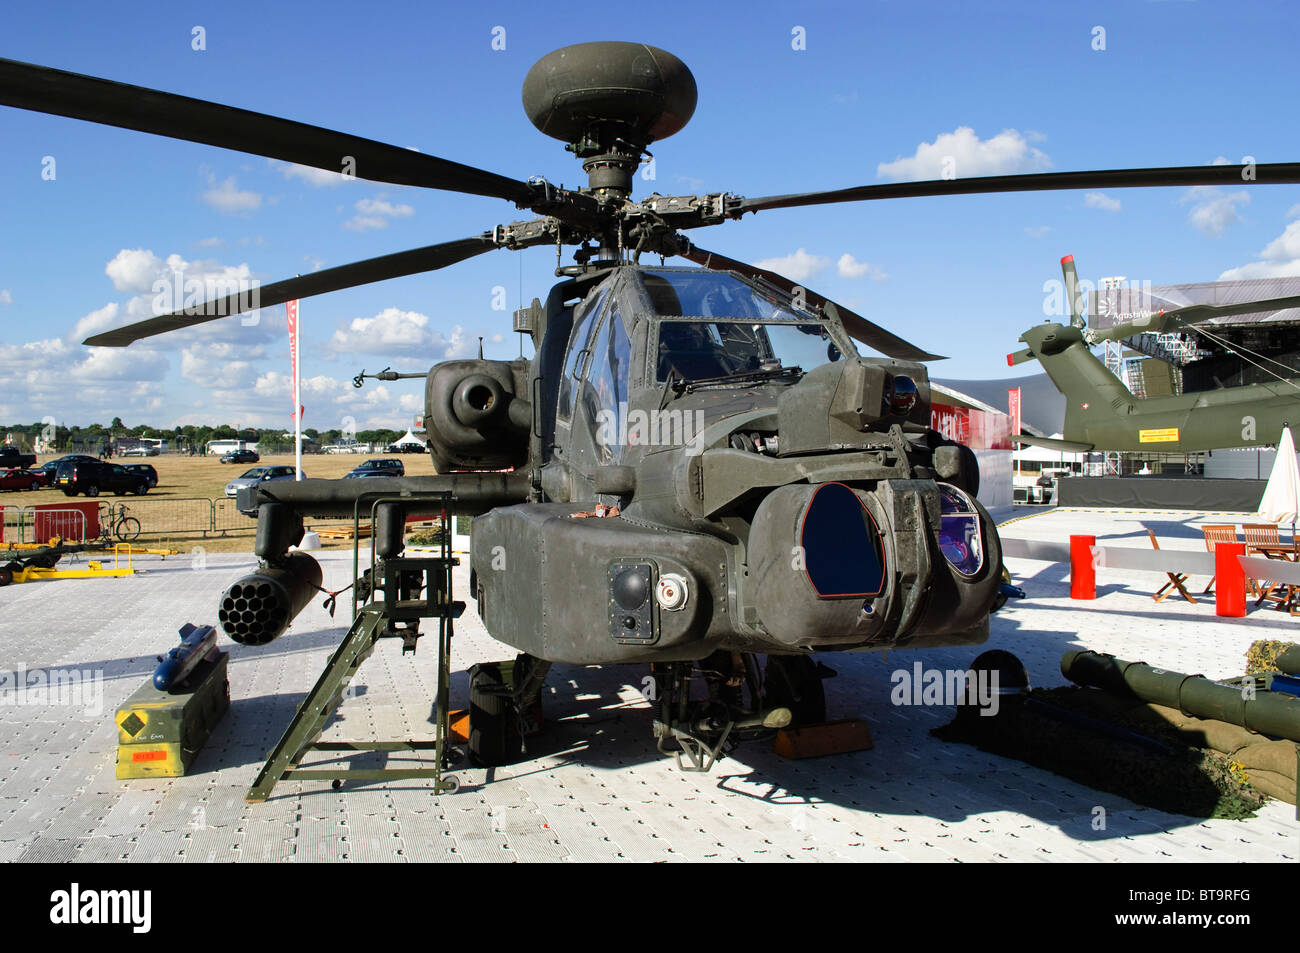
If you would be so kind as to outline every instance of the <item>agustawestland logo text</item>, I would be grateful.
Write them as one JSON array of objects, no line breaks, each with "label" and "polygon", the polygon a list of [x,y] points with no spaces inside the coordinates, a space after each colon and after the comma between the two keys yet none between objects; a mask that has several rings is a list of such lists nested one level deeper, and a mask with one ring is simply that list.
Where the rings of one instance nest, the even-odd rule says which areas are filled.
[{"label": "agustawestland logo text", "polygon": [[152,898],[150,890],[82,890],[75,881],[68,890],[54,891],[51,895],[50,921],[54,924],[69,925],[130,924],[135,934],[150,932]]}]

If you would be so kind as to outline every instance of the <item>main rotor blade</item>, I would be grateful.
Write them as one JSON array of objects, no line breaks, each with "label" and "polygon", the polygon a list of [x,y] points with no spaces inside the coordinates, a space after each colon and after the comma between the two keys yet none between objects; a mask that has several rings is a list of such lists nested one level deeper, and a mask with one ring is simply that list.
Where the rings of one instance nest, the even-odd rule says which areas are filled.
[{"label": "main rotor blade", "polygon": [[86,339],[83,343],[90,346],[121,347],[146,337],[201,324],[243,312],[276,305],[295,299],[303,298],[392,278],[436,270],[498,247],[489,234],[463,239],[387,255],[320,271],[229,295],[192,308],[149,319],[98,334]]},{"label": "main rotor blade", "polygon": [[1093,341],[1120,340],[1143,333],[1160,333],[1173,327],[1187,326],[1215,318],[1243,314],[1266,313],[1300,307],[1300,296],[1286,296],[1275,298],[1221,305],[1191,305],[1114,325],[1108,328],[1090,330],[1090,336]]},{"label": "main rotor blade", "polygon": [[[942,356],[930,354],[879,326],[842,306],[837,306],[824,297],[809,289],[803,288],[805,300],[819,307],[835,309],[846,331],[850,336],[889,357],[914,361],[944,360]],[[803,287],[777,273],[706,250],[679,236],[679,246],[685,246],[686,250],[677,252],[683,257],[704,267],[732,270],[752,278],[759,278],[792,295],[796,287]]]},{"label": "main rotor blade", "polygon": [[1245,178],[1246,167],[1234,165],[1197,166],[1049,173],[1039,173],[878,184],[828,191],[803,193],[738,200],[734,214],[774,209],[894,198],[1055,190],[1213,185],[1285,184],[1300,182],[1300,163],[1273,163],[1250,166],[1253,178]]},{"label": "main rotor blade", "polygon": [[0,104],[130,129],[259,155],[380,182],[425,187],[506,199],[527,205],[536,195],[527,183],[415,151],[319,127],[184,96],[7,59],[0,59]]}]

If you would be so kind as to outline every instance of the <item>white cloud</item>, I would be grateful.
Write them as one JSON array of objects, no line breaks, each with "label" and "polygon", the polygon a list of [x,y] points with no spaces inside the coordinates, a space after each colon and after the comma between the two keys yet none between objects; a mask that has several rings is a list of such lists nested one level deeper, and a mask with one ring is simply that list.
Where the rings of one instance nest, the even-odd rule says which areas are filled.
[{"label": "white cloud", "polygon": [[1091,192],[1086,194],[1084,202],[1085,206],[1099,209],[1111,212],[1118,212],[1121,208],[1121,201],[1110,197],[1100,192]]},{"label": "white cloud", "polygon": [[356,181],[356,177],[314,167],[280,161],[272,159],[268,160],[273,167],[277,168],[286,179],[296,178],[314,187],[336,187],[345,183]]},{"label": "white cloud", "polygon": [[213,237],[203,238],[196,243],[197,247],[204,248],[219,248],[225,246],[225,240],[219,237]]},{"label": "white cloud", "polygon": [[[134,296],[111,312],[106,308],[80,319],[73,334],[83,330],[92,333],[150,318],[238,293],[247,295],[247,300],[252,300],[259,285],[247,263],[227,265],[213,259],[188,260],[173,252],[164,261],[149,249],[123,249],[107,264],[105,271],[118,291],[130,292]],[[158,347],[173,349],[200,339],[209,339],[237,334],[243,343],[259,341],[283,326],[283,308],[248,313],[238,321],[222,320],[172,333],[157,340]]]},{"label": "white cloud", "polygon": [[1289,219],[1300,216],[1300,203],[1291,207],[1287,212],[1285,217]]},{"label": "white cloud", "polygon": [[1023,135],[1015,129],[1008,129],[987,140],[980,140],[972,128],[963,126],[953,132],[938,135],[933,143],[922,142],[913,155],[878,165],[877,176],[896,181],[940,179],[946,176],[964,178],[1041,171],[1051,168],[1052,163],[1045,153],[1028,143],[1043,139],[1041,135],[1033,133]]},{"label": "white cloud", "polygon": [[1293,277],[1300,276],[1300,219],[1291,222],[1280,236],[1263,249],[1260,253],[1262,260],[1224,271],[1219,277],[1219,281],[1227,281],[1279,277]]},{"label": "white cloud", "polygon": [[1024,230],[1029,237],[1036,239],[1041,239],[1051,232],[1053,228],[1045,226],[1026,226]]},{"label": "white cloud", "polygon": [[0,289],[0,305],[8,305],[13,303],[12,295],[8,289]]},{"label": "white cloud", "polygon": [[446,335],[431,328],[428,316],[417,312],[388,308],[373,317],[353,319],[345,329],[336,330],[327,346],[332,352],[345,353],[387,355],[395,352],[405,354],[434,355],[444,359],[466,356],[471,351],[471,341],[459,324]]},{"label": "white cloud", "polygon": [[1204,234],[1217,238],[1231,225],[1241,220],[1237,210],[1238,205],[1250,203],[1250,195],[1244,191],[1225,194],[1215,187],[1198,186],[1188,190],[1180,200],[1180,204],[1195,203],[1188,217],[1190,222]]},{"label": "white cloud", "polygon": [[253,387],[258,374],[251,362],[266,357],[266,348],[260,344],[246,345],[223,341],[202,341],[183,348],[181,352],[181,374],[183,378],[204,387],[230,390]]},{"label": "white cloud", "polygon": [[118,302],[111,302],[102,308],[92,311],[77,322],[69,335],[69,340],[74,343],[78,343],[90,336],[115,326],[119,308]]},{"label": "white cloud", "polygon": [[227,178],[218,184],[214,175],[208,171],[206,178],[210,188],[201,195],[201,201],[223,214],[238,215],[259,208],[262,202],[262,195],[258,193],[239,189],[233,176]]},{"label": "white cloud", "polygon": [[168,362],[165,356],[153,351],[136,347],[130,350],[99,348],[86,349],[59,338],[49,338],[16,345],[0,345],[0,378],[10,383],[13,394],[21,393],[23,404],[11,409],[19,417],[40,417],[50,413],[60,420],[75,421],[102,418],[105,423],[112,415],[138,414],[152,410],[161,393],[160,382],[167,372]]},{"label": "white cloud", "polygon": [[144,293],[150,291],[154,282],[162,273],[164,269],[162,261],[150,250],[138,249],[123,249],[106,265],[105,272],[111,280],[116,290],[135,293]]},{"label": "white cloud", "polygon": [[168,364],[166,357],[155,351],[134,347],[129,350],[124,348],[90,348],[82,352],[88,356],[70,368],[68,374],[74,380],[84,382],[118,382],[161,381],[167,372]]},{"label": "white cloud", "polygon": [[795,252],[784,257],[763,259],[754,263],[757,267],[775,272],[793,281],[802,281],[814,276],[824,270],[830,263],[830,259],[808,253],[802,247]]},{"label": "white cloud", "polygon": [[[351,387],[351,380],[320,375],[301,378],[301,403],[305,406],[304,425],[311,428],[328,429],[342,426],[345,417],[353,417],[359,430],[378,427],[403,429],[416,411],[423,409],[423,398],[419,392],[408,390],[399,394],[382,385],[368,384],[362,391]],[[243,426],[288,427],[291,407],[291,377],[286,373],[270,370],[256,373],[249,387],[213,389],[209,395],[211,410],[206,416],[201,412],[186,415],[190,422],[210,422],[217,417],[239,420]]]},{"label": "white cloud", "polygon": [[355,203],[355,208],[358,214],[343,224],[346,229],[361,231],[386,228],[392,218],[405,218],[413,216],[414,210],[410,205],[389,203],[380,196],[374,199],[362,199]]},{"label": "white cloud", "polygon": [[885,280],[888,276],[882,269],[865,262],[858,262],[852,254],[846,252],[837,260],[837,271],[840,278],[855,279],[867,276],[876,281]]}]

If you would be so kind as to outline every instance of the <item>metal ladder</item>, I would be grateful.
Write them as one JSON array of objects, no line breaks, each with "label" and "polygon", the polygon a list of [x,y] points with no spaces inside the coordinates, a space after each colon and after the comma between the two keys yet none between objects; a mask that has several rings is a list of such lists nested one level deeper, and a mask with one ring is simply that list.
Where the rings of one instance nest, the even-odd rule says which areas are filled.
[{"label": "metal ladder", "polygon": [[[462,615],[466,604],[452,600],[452,567],[460,562],[450,556],[450,527],[443,534],[442,556],[380,560],[376,570],[374,561],[369,578],[374,599],[356,607],[352,625],[273,750],[246,795],[247,802],[265,802],[276,785],[285,778],[332,781],[337,789],[345,780],[382,781],[432,778],[435,794],[454,793],[461,786],[455,775],[443,775],[449,756],[450,651],[454,620]],[[344,699],[349,683],[383,637],[401,637],[410,644],[409,630],[395,629],[391,623],[431,617],[439,619],[436,735],[433,740],[342,742],[318,742],[324,727]],[[363,769],[301,764],[304,756],[311,752],[375,751],[434,751],[433,765],[420,767]],[[427,595],[424,600],[400,600],[402,577],[413,572],[423,573]]]}]

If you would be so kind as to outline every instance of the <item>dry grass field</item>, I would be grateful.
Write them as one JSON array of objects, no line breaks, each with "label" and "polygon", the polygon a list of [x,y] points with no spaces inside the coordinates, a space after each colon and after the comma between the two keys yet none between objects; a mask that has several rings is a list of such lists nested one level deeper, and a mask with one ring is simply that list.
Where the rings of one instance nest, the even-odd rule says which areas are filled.
[{"label": "dry grass field", "polygon": [[[156,468],[160,482],[143,497],[102,493],[99,498],[101,518],[109,505],[125,505],[130,516],[141,520],[141,535],[136,545],[171,547],[187,553],[199,545],[212,552],[252,552],[255,521],[239,513],[223,491],[227,483],[255,466],[293,465],[293,454],[262,455],[259,464],[221,464],[217,456],[201,457],[165,454],[156,457],[113,459],[114,463],[148,463]],[[367,459],[394,456],[383,454],[317,454],[303,456],[303,475],[312,478],[339,478]],[[9,508],[88,501],[84,495],[71,498],[49,486],[38,491],[0,492],[0,507]],[[428,454],[400,454],[407,476],[433,475],[435,471]],[[350,527],[351,519],[335,521],[309,521],[308,528]],[[322,539],[323,548],[350,549],[351,541]],[[7,515],[6,541],[12,537],[14,516]],[[38,465],[62,455],[38,457]],[[211,528],[214,520],[210,500],[216,500],[214,532]]]}]

